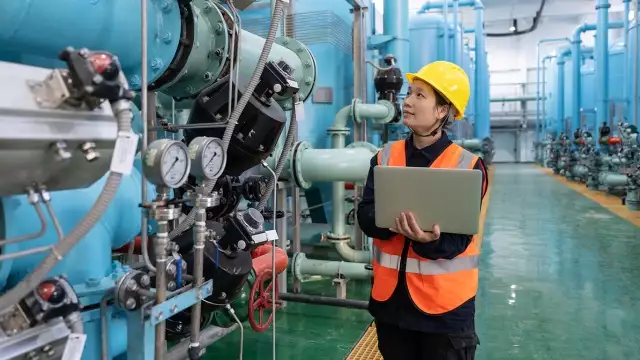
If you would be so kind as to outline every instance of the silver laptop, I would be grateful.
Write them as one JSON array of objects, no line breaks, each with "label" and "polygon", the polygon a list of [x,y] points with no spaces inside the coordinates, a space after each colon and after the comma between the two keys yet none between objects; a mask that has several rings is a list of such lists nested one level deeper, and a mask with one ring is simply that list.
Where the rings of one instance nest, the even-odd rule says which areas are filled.
[{"label": "silver laptop", "polygon": [[412,212],[416,218],[419,226],[425,231],[431,231],[434,224],[438,224],[441,232],[472,235],[478,233],[481,208],[481,197],[482,173],[478,170],[375,166],[374,171],[374,188],[376,225],[381,228],[396,228],[395,219],[403,212]]}]

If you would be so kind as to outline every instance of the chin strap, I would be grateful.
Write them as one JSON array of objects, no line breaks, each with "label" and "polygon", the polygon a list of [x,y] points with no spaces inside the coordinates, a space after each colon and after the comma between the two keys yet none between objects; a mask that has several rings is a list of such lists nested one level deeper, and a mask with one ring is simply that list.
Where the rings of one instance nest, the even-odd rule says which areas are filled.
[{"label": "chin strap", "polygon": [[413,128],[409,127],[409,128],[414,135],[425,138],[428,137],[433,137],[437,135],[440,130],[444,127],[449,120],[451,116],[448,110],[447,115],[446,115],[443,119],[442,118],[440,123],[434,130],[427,134],[421,134],[416,132]]}]

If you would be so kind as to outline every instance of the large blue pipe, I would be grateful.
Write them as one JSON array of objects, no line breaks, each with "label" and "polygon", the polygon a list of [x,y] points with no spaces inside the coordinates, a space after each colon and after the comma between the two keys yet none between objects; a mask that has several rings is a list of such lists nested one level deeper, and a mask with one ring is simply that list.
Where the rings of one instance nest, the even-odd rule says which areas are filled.
[{"label": "large blue pipe", "polygon": [[[565,58],[572,54],[571,48],[567,48],[559,54],[556,62],[557,66],[556,101],[557,104],[556,109],[556,121],[555,125],[556,136],[565,131],[565,117],[564,113],[565,103],[565,71],[564,67],[565,63]],[[577,92],[576,89],[574,89],[574,92]]]},{"label": "large blue pipe", "polygon": [[540,69],[540,46],[545,43],[560,42],[566,42],[569,44],[571,43],[570,39],[566,38],[550,38],[546,39],[543,39],[537,42],[536,50],[536,54],[537,62],[536,60],[537,80],[537,89],[536,93],[537,97],[536,104],[536,120],[535,139],[536,143],[540,141],[541,130],[541,126],[540,109],[540,92],[541,88]]},{"label": "large blue pipe", "polygon": [[[490,107],[489,88],[489,73],[485,43],[484,22],[484,4],[479,0],[459,0],[455,5],[462,7],[474,7],[476,15],[475,30],[475,51],[476,55],[475,84],[474,94],[475,98],[475,111],[476,117],[474,129],[474,137],[482,139],[490,137],[490,124],[489,111]],[[433,9],[442,9],[446,3],[425,3],[417,13],[424,13]],[[451,2],[446,4],[447,7],[453,7],[455,3]]]},{"label": "large blue pipe", "polygon": [[597,23],[596,42],[596,79],[597,83],[596,87],[597,101],[597,120],[599,124],[608,122],[609,116],[609,112],[608,99],[609,95],[608,72],[609,65],[608,48],[608,25],[609,27],[608,11],[610,4],[608,0],[596,0]]},{"label": "large blue pipe", "polygon": [[[572,115],[571,128],[573,132],[580,127],[580,118],[581,100],[580,91],[576,91],[576,89],[581,89],[581,75],[580,75],[582,51],[581,44],[581,34],[588,31],[592,31],[597,29],[597,24],[584,24],[575,29],[573,34],[572,45],[572,86],[573,90],[572,97]],[[608,29],[621,28],[625,27],[625,22],[612,22],[608,24]],[[605,83],[608,76],[608,71],[604,76]],[[608,60],[608,51],[604,57]],[[608,31],[605,31],[605,32],[608,37]],[[595,76],[599,76],[597,72]]]},{"label": "large blue pipe", "polygon": [[452,61],[456,64],[460,66],[462,65],[462,46],[461,42],[462,40],[459,31],[459,0],[453,0],[453,16],[454,38],[454,48]]},{"label": "large blue pipe", "polygon": [[536,100],[542,100],[542,117],[543,115],[542,124],[542,129],[541,131],[543,135],[546,131],[547,126],[546,105],[547,94],[546,91],[546,62],[556,57],[555,55],[546,55],[542,60],[542,95],[543,93],[542,99],[536,96]]},{"label": "large blue pipe", "polygon": [[[384,0],[383,26],[384,34],[394,38],[386,44],[386,52],[394,55],[397,60],[397,66],[403,71],[416,71],[419,69],[410,69],[409,60],[409,49],[408,10],[408,0]],[[406,80],[401,90],[401,94],[405,93],[408,86]]]},{"label": "large blue pipe", "polygon": [[[623,0],[624,6],[624,15],[623,22],[624,30],[623,39],[625,56],[624,57],[624,63],[623,78],[627,79],[630,73],[629,70],[629,44],[629,32],[630,22],[629,18],[630,10],[630,0]],[[626,114],[628,108],[630,99],[629,98],[627,86],[623,86],[623,95],[625,112]]]},{"label": "large blue pipe", "polygon": [[[62,50],[69,46],[80,48],[86,47],[95,50],[107,49],[118,57],[133,88],[140,86],[141,70],[141,1],[125,0],[95,1],[63,0],[1,0],[0,5],[0,55],[6,52],[14,52],[51,59],[55,59]],[[154,81],[164,72],[171,62],[176,52],[180,38],[181,22],[177,1],[149,0],[148,8],[148,72],[150,81]]]}]

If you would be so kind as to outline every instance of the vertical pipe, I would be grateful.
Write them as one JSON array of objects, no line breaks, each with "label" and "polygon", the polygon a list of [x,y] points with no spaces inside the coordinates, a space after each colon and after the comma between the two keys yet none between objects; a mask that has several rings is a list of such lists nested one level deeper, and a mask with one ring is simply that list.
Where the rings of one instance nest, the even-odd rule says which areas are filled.
[{"label": "vertical pipe", "polygon": [[580,128],[580,119],[581,97],[581,75],[580,71],[581,67],[581,40],[579,35],[574,37],[571,44],[572,48],[572,100],[571,133],[573,133]]},{"label": "vertical pipe", "polygon": [[[276,230],[278,234],[278,246],[282,249],[286,249],[287,241],[287,215],[281,218],[276,220]],[[287,188],[285,184],[281,182],[276,183],[277,191],[277,203],[281,204],[281,209],[285,215],[288,212],[286,200],[287,194]],[[283,293],[287,293],[287,272],[286,268],[282,273],[278,275],[278,283],[279,291]],[[275,252],[275,248],[271,250]]]},{"label": "vertical pipe", "polygon": [[636,126],[640,125],[638,118],[639,96],[639,82],[638,77],[640,76],[639,65],[639,60],[640,36],[638,15],[638,2],[634,0],[634,19],[635,31],[634,64],[634,96],[633,100],[634,104],[634,109],[633,124]]},{"label": "vertical pipe", "polygon": [[[300,188],[294,185],[292,187],[292,203],[293,221],[292,225],[293,227],[293,240],[292,244],[291,249],[294,254],[301,252],[301,210]],[[293,293],[301,293],[301,281],[296,277],[294,277],[293,282]]]},{"label": "vertical pipe", "polygon": [[459,33],[459,22],[458,24],[459,16],[459,0],[453,0],[453,16],[454,38],[454,51],[453,62],[458,65],[462,65],[461,58],[462,54],[461,37]]},{"label": "vertical pipe", "polygon": [[609,0],[596,0],[597,21],[596,42],[596,64],[597,68],[596,75],[597,84],[596,88],[597,92],[597,123],[600,124],[608,122],[609,116],[609,112],[608,99],[609,95],[608,86],[608,61],[608,10],[610,7]]},{"label": "vertical pipe", "polygon": [[[394,37],[387,45],[386,52],[394,55],[397,61],[397,66],[404,71],[410,70],[409,63],[409,50],[408,27],[408,8],[409,10],[408,0],[384,0],[383,26],[385,35]],[[402,94],[406,93],[408,84],[405,81],[400,92]]]},{"label": "vertical pipe", "polygon": [[[557,61],[557,76],[556,93],[557,91],[556,100],[557,104],[556,111],[556,121],[555,126],[556,138],[562,132],[564,131],[564,99],[565,95],[564,91],[565,87],[565,73],[564,69],[565,61],[563,54],[559,54]],[[579,89],[574,89],[575,93]]]},{"label": "vertical pipe", "polygon": [[443,37],[444,43],[444,59],[445,61],[449,61],[451,59],[449,49],[449,33],[448,10],[448,0],[444,0],[442,9],[444,21]]},{"label": "vertical pipe", "polygon": [[[540,131],[540,141],[544,141],[544,130],[546,126],[546,102],[545,102],[547,94],[546,93],[546,61],[549,57],[545,57],[542,61],[542,70],[541,74],[542,80],[542,97],[538,96],[537,98],[542,101],[541,122],[541,129],[536,128],[536,132]],[[540,84],[540,79],[537,83]]]},{"label": "vertical pipe", "polygon": [[[362,27],[362,10],[359,6],[355,5],[353,9],[354,16],[353,25],[353,52],[354,90],[353,99],[364,99],[363,92],[364,87],[362,82],[363,74],[364,61],[362,49],[363,36]],[[354,122],[354,131],[353,133],[354,141],[364,141],[363,127],[366,132],[366,120],[361,122]],[[356,249],[361,249],[363,244],[363,238],[356,219],[355,240]],[[354,205],[357,209],[361,190],[359,186],[354,186],[354,192],[355,198]]]},{"label": "vertical pipe", "polygon": [[476,4],[475,8],[476,16],[476,21],[475,25],[476,29],[475,40],[476,66],[476,87],[475,91],[476,99],[475,103],[476,111],[475,137],[481,139],[489,137],[489,132],[486,128],[490,129],[489,118],[489,97],[486,93],[487,89],[486,83],[488,79],[488,71],[486,51],[485,47],[484,24],[484,6],[481,4]]},{"label": "vertical pipe", "polygon": [[[156,265],[156,304],[160,304],[166,301],[166,293],[167,283],[166,272],[167,256],[166,249],[169,239],[169,228],[168,221],[164,220],[158,220],[157,222],[158,228],[154,246]],[[160,321],[155,328],[155,351],[154,356],[156,360],[163,360],[166,349],[165,332],[166,334],[166,321]]]},{"label": "vertical pipe", "polygon": [[[623,39],[624,47],[623,45],[625,55],[623,60],[624,64],[623,75],[623,79],[628,79],[629,73],[629,33],[628,35],[630,23],[629,17],[630,11],[630,0],[623,0],[624,6],[624,13],[623,24],[624,30]],[[623,110],[625,114],[629,106],[629,98],[628,89],[626,85],[623,88]]]}]

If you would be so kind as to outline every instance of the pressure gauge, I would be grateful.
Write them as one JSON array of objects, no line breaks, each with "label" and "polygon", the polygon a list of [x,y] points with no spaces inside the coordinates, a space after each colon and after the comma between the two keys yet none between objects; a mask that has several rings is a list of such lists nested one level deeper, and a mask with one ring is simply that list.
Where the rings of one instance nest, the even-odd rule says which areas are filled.
[{"label": "pressure gauge", "polygon": [[191,168],[191,174],[197,178],[210,180],[219,177],[225,169],[227,158],[224,150],[222,141],[220,139],[211,137],[196,137],[189,145],[189,152],[190,158],[193,162],[193,166]]},{"label": "pressure gauge", "polygon": [[187,146],[181,142],[167,139],[153,141],[148,147],[144,155],[143,168],[145,174],[150,182],[157,186],[163,186],[171,188],[179,188],[188,178],[190,167],[190,162]]}]

